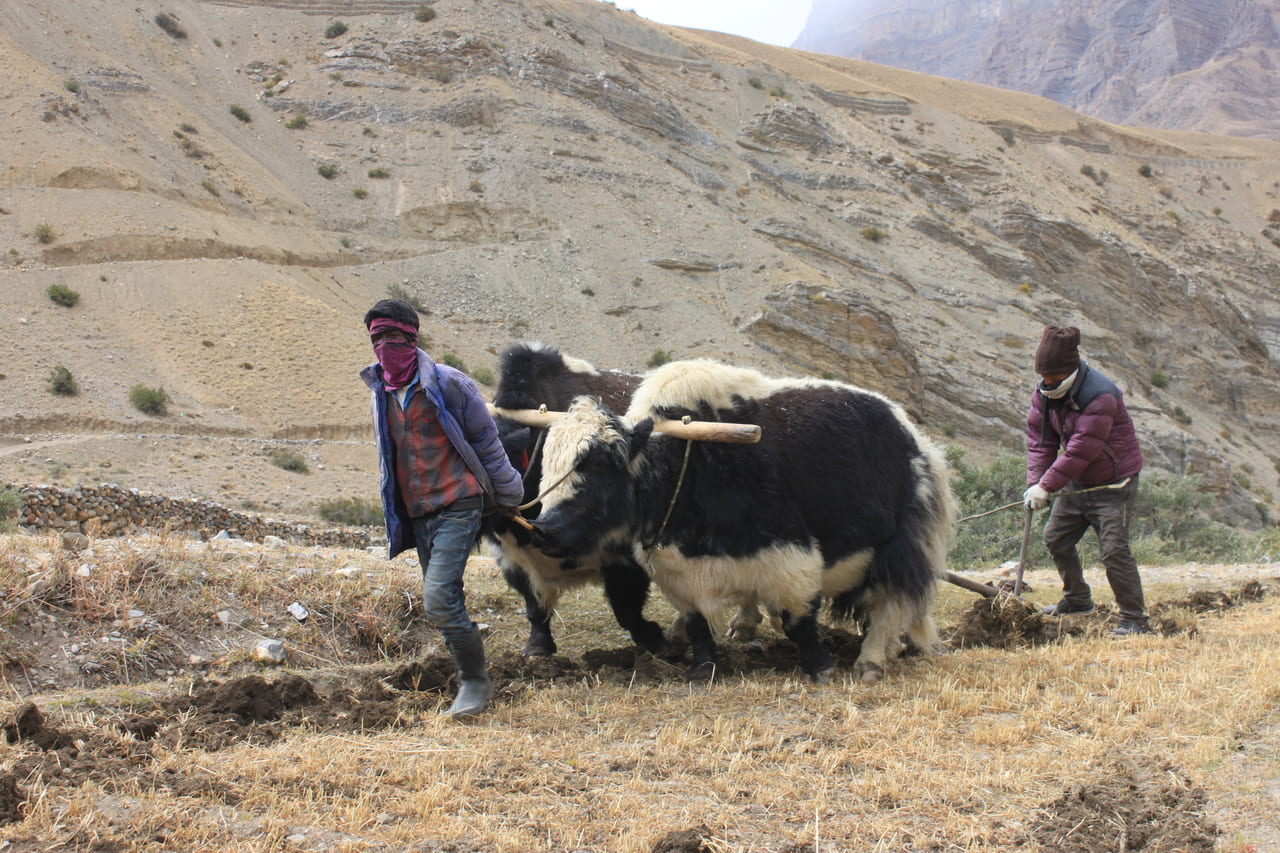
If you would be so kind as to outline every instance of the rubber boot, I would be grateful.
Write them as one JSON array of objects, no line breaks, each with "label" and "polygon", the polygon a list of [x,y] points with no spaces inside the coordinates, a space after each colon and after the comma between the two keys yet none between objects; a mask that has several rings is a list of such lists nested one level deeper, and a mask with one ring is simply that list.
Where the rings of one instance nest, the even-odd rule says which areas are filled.
[{"label": "rubber boot", "polygon": [[463,717],[477,715],[484,711],[492,694],[492,684],[488,674],[481,632],[474,628],[472,633],[463,639],[451,641],[449,645],[459,683],[459,691],[447,714],[452,717]]}]

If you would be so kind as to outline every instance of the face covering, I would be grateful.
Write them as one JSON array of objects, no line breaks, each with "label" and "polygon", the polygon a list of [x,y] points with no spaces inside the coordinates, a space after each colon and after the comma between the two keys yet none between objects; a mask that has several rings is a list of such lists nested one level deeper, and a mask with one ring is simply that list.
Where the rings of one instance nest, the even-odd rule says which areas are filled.
[{"label": "face covering", "polygon": [[1063,398],[1070,390],[1078,374],[1078,369],[1053,386],[1047,386],[1042,379],[1040,386],[1040,393],[1046,397],[1055,400]]},{"label": "face covering", "polygon": [[369,331],[371,335],[391,329],[398,330],[412,336],[412,341],[385,338],[373,343],[375,354],[382,369],[384,385],[390,390],[396,390],[409,384],[416,374],[418,368],[417,345],[417,330],[411,326],[379,317],[370,324]]}]

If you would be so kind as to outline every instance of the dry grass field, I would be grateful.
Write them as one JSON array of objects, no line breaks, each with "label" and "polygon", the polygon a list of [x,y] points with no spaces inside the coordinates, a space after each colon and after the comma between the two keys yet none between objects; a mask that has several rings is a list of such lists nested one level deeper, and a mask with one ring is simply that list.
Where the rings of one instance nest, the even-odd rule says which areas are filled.
[{"label": "dry grass field", "polygon": [[[416,565],[357,552],[172,538],[100,539],[77,554],[50,538],[0,537],[0,607],[4,697],[0,704],[0,850],[470,851],[1260,851],[1280,849],[1274,817],[1280,804],[1280,640],[1273,566],[1148,569],[1149,599],[1158,635],[1117,641],[1104,636],[1108,608],[1069,623],[1041,619],[1013,600],[994,608],[973,593],[945,584],[937,608],[947,652],[903,659],[878,683],[807,684],[783,639],[766,628],[757,644],[726,647],[725,675],[710,687],[690,688],[679,664],[637,655],[592,589],[561,602],[558,657],[531,662],[518,657],[525,630],[521,608],[486,557],[472,559],[469,607],[486,628],[497,695],[492,712],[466,725],[444,719],[451,670],[436,637],[417,614]],[[261,667],[251,650],[263,638],[283,639],[290,656],[283,667]],[[857,652],[857,636],[833,626],[827,638],[845,670]],[[1049,602],[1057,593],[1048,572],[1035,571],[1028,598]],[[285,609],[296,600],[311,614],[301,623]],[[648,609],[662,620],[671,615],[656,597]]]}]

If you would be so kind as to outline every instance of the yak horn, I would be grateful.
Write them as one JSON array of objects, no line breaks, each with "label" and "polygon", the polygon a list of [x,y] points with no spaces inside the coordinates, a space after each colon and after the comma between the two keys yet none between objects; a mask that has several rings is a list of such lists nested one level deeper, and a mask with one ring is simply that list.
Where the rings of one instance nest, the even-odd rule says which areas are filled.
[{"label": "yak horn", "polygon": [[[709,421],[696,421],[687,417],[681,420],[654,420],[654,431],[684,439],[746,444],[758,443],[762,437],[760,425]],[[504,409],[488,404],[490,414],[500,416],[524,425],[539,428],[547,428],[556,421],[565,416],[566,412],[526,409],[518,410]]]}]

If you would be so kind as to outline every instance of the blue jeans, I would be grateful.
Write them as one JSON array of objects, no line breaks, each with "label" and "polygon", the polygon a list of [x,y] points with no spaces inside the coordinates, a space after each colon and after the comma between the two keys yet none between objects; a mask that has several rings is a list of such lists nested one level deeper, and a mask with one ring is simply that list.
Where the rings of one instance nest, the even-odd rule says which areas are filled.
[{"label": "blue jeans", "polygon": [[434,514],[411,519],[423,576],[424,609],[428,620],[444,634],[446,641],[463,639],[473,634],[477,628],[466,611],[463,578],[468,556],[475,543],[481,522],[482,512],[480,508],[455,509],[448,507]]}]

